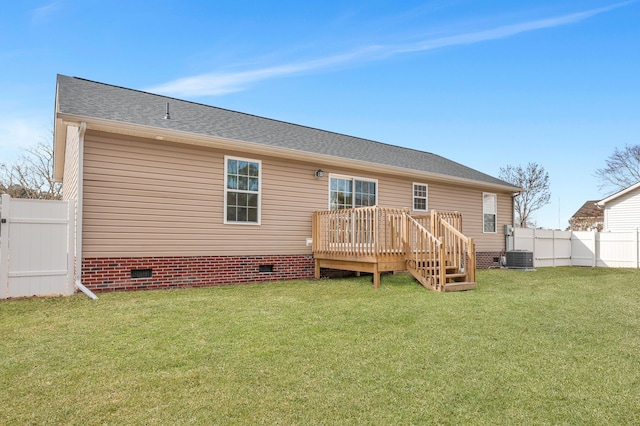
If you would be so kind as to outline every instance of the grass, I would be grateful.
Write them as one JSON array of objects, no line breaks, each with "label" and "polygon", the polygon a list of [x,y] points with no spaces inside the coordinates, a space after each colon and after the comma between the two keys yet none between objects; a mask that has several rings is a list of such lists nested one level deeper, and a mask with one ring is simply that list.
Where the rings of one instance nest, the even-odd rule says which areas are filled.
[{"label": "grass", "polygon": [[640,270],[557,268],[532,272],[495,270],[478,272],[479,289],[467,292],[442,294],[426,291],[405,275],[383,275],[381,289],[373,290],[368,277],[334,280],[285,282],[201,289],[101,294],[97,302],[80,295],[66,298],[5,301],[0,304],[0,424],[513,424],[640,424]]}]

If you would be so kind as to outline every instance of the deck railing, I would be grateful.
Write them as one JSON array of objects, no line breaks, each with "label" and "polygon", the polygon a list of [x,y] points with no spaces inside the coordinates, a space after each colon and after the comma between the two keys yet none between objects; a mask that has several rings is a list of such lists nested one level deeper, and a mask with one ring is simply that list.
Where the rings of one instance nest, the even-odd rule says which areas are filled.
[{"label": "deck railing", "polygon": [[472,240],[462,234],[462,215],[457,212],[432,211],[427,215],[411,217],[408,209],[373,206],[360,208],[315,212],[313,218],[313,251],[316,258],[350,260],[355,261],[378,262],[400,256],[404,257],[408,269],[426,286],[439,290],[446,284],[448,272],[460,275],[465,273],[467,281],[475,281],[475,246]]},{"label": "deck railing", "polygon": [[313,250],[315,255],[337,255],[361,257],[402,254],[404,250],[403,238],[404,232],[404,218],[408,213],[407,209],[379,207],[364,207],[358,208],[315,212],[313,220]]}]

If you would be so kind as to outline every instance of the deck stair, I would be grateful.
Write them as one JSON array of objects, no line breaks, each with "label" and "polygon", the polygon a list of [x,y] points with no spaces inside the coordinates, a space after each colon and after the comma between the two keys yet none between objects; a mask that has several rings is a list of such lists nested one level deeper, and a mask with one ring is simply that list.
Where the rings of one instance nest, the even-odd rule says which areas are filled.
[{"label": "deck stair", "polygon": [[406,270],[425,288],[443,292],[468,290],[476,288],[475,275],[475,243],[462,234],[462,215],[456,212],[431,211],[428,216],[411,217],[407,209],[375,207],[315,212],[313,220],[313,249],[316,267],[315,275],[319,278],[321,267],[373,273],[374,288],[380,286],[380,272]]}]

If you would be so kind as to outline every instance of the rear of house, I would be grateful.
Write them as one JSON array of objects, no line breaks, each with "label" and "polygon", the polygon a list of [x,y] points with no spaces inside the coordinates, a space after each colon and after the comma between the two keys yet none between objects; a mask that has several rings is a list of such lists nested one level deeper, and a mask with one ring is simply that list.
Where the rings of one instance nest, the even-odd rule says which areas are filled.
[{"label": "rear of house", "polygon": [[436,155],[151,94],[71,77],[58,76],[55,131],[55,174],[64,184],[64,198],[77,200],[77,266],[78,277],[86,287],[96,291],[216,285],[286,279],[311,278],[314,274],[314,259],[311,247],[313,211],[380,205],[407,208],[413,216],[423,214],[432,209],[462,213],[462,232],[475,240],[478,267],[494,266],[505,247],[503,225],[513,224],[513,195],[519,188]]}]

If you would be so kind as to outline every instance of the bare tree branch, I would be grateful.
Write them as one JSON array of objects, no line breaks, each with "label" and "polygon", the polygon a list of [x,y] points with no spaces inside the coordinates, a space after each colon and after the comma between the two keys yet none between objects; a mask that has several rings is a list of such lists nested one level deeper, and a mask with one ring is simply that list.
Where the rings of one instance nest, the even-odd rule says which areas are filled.
[{"label": "bare tree branch", "polygon": [[599,189],[604,192],[612,193],[626,188],[640,181],[640,145],[632,145],[634,146],[625,145],[624,149],[620,150],[615,148],[613,154],[605,160],[605,167],[596,170],[595,175],[600,181]]},{"label": "bare tree branch", "polygon": [[521,188],[526,191],[515,198],[514,204],[516,216],[516,220],[522,228],[529,227],[535,225],[532,214],[547,204],[548,204],[551,196],[550,189],[549,176],[543,167],[536,163],[529,163],[526,167],[509,165],[500,168],[499,178]]},{"label": "bare tree branch", "polygon": [[15,198],[56,199],[61,199],[62,193],[62,185],[53,179],[53,148],[52,143],[46,143],[43,141],[25,149],[16,162],[12,163],[0,163],[0,193],[6,193]]}]

